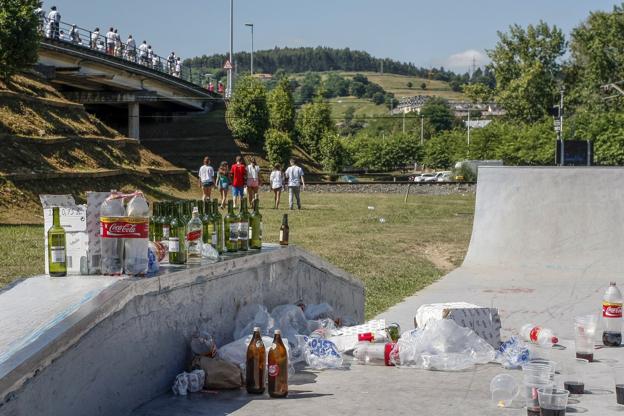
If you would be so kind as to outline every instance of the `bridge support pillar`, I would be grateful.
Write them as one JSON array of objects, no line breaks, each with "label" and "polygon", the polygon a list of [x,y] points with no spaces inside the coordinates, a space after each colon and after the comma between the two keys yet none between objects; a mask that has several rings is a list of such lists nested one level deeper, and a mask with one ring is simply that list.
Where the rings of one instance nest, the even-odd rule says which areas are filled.
[{"label": "bridge support pillar", "polygon": [[130,102],[128,105],[128,137],[140,140],[140,104],[137,102]]}]

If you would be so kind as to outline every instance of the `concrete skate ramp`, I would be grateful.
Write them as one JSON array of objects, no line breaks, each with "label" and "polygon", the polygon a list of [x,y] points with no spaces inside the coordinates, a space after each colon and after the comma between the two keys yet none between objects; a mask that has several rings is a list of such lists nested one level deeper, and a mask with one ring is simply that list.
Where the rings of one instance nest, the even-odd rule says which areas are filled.
[{"label": "concrete skate ramp", "polygon": [[585,314],[596,314],[600,311],[602,295],[611,280],[621,283],[624,270],[624,194],[622,187],[624,176],[624,168],[508,167],[481,167],[479,173],[472,237],[463,265],[435,283],[384,312],[379,317],[400,323],[403,328],[411,328],[416,311],[421,304],[462,301],[499,309],[504,334],[515,334],[523,324],[531,322],[552,328],[561,337],[573,338],[573,317]]},{"label": "concrete skate ramp", "polygon": [[475,213],[471,242],[463,267],[519,268],[544,273],[546,277],[550,271],[566,272],[571,276],[600,276],[600,280],[621,277],[624,267],[624,193],[621,188],[624,183],[624,168],[563,168],[481,167],[479,173]]}]

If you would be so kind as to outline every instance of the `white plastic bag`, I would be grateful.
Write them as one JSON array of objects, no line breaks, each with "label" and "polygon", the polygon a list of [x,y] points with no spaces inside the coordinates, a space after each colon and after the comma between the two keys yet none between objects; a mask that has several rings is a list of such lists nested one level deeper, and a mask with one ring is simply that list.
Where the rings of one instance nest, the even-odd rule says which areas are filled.
[{"label": "white plastic bag", "polygon": [[424,329],[417,329],[404,333],[397,343],[398,354],[393,354],[399,357],[399,361],[393,364],[403,367],[410,367],[444,371],[458,371],[466,369],[478,364],[484,364],[494,360],[495,356],[495,351],[489,344],[470,329],[459,326],[453,320],[430,320]]},{"label": "white plastic bag", "polygon": [[317,304],[307,305],[304,312],[307,319],[310,320],[335,319],[335,313],[333,308],[329,304],[325,303],[320,303],[322,304]]},{"label": "white plastic bag", "polygon": [[205,372],[201,369],[197,369],[188,374],[188,391],[192,393],[201,391],[203,389],[205,380]]},{"label": "white plastic bag", "polygon": [[307,365],[312,368],[315,369],[341,368],[343,365],[343,359],[340,353],[334,344],[330,341],[319,338],[311,338],[304,336],[302,338],[304,343],[303,350],[303,354]]},{"label": "white plastic bag", "polygon": [[[223,346],[218,349],[217,356],[222,359],[237,365],[242,369],[245,369],[247,349],[253,335],[249,335]],[[273,337],[262,336],[262,340],[267,352],[273,342]],[[282,337],[282,340],[289,354],[289,361],[290,359],[290,349],[288,339]]]},{"label": "white plastic bag", "polygon": [[270,313],[274,321],[275,329],[280,329],[283,337],[283,341],[286,345],[286,339],[290,340],[289,362],[293,364],[304,360],[303,350],[297,341],[297,337],[301,335],[310,335],[309,325],[301,308],[295,305],[291,305],[287,304],[278,306]]},{"label": "white plastic bag", "polygon": [[252,304],[244,307],[237,314],[235,321],[235,327],[233,335],[235,340],[239,340],[240,338],[250,336],[253,332],[254,327],[261,327],[261,334],[272,337],[275,324],[273,319],[269,313],[266,307],[258,304]]}]

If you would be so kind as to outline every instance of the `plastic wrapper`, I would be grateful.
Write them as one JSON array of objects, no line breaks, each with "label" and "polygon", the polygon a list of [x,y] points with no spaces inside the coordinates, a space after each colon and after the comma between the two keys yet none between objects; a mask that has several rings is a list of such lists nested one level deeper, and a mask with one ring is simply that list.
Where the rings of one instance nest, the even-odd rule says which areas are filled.
[{"label": "plastic wrapper", "polygon": [[157,273],[158,272],[160,267],[158,257],[158,253],[156,247],[152,244],[154,243],[150,242],[148,248],[148,270],[147,274],[149,275],[153,275]]},{"label": "plastic wrapper", "polygon": [[205,373],[202,369],[196,369],[189,373],[184,372],[176,376],[172,390],[175,395],[187,395],[188,391],[192,393],[201,391],[204,387]]},{"label": "plastic wrapper", "polygon": [[305,308],[305,318],[309,320],[320,320],[329,319],[333,320],[336,318],[334,310],[330,305],[326,303],[320,304],[307,305]]},{"label": "plastic wrapper", "polygon": [[289,362],[296,363],[304,360],[303,350],[297,340],[297,335],[309,335],[310,331],[308,322],[301,308],[295,305],[280,305],[273,309],[271,315],[274,321],[275,329],[280,329],[282,334],[286,339],[291,340],[289,354]]},{"label": "plastic wrapper", "polygon": [[254,327],[261,327],[261,335],[272,336],[275,325],[274,320],[268,312],[267,308],[258,304],[253,304],[243,307],[238,313],[235,320],[234,339],[238,340],[243,337],[251,336]]},{"label": "plastic wrapper", "polygon": [[302,337],[304,343],[303,350],[303,354],[307,365],[312,368],[317,369],[340,368],[343,366],[343,359],[340,353],[334,344],[330,341],[318,338],[312,338],[305,336]]},{"label": "plastic wrapper", "polygon": [[503,367],[508,369],[519,368],[524,364],[529,362],[530,356],[529,349],[526,344],[519,338],[514,336],[501,344],[496,352],[496,362],[500,363]]},{"label": "plastic wrapper", "polygon": [[173,386],[172,385],[172,390],[175,395],[180,395],[184,396],[187,395],[188,391],[188,373],[184,372],[176,376]]},{"label": "plastic wrapper", "polygon": [[452,320],[428,321],[424,329],[417,329],[404,333],[396,344],[396,351],[392,355],[394,364],[401,367],[411,367],[431,370],[450,371],[458,371],[470,368],[477,364],[483,364],[493,361],[495,357],[495,352],[492,346],[470,329],[459,326]]},{"label": "plastic wrapper", "polygon": [[192,335],[190,344],[192,352],[196,355],[211,357],[213,357],[216,355],[217,349],[216,343],[213,336],[209,331],[203,330],[197,330]]},{"label": "plastic wrapper", "polygon": [[310,330],[310,336],[318,338],[329,338],[337,334],[337,330],[335,322],[331,319],[321,319],[323,320],[308,321],[308,325]]},{"label": "plastic wrapper", "polygon": [[214,249],[211,244],[202,244],[201,254],[203,259],[207,259],[209,261],[215,262],[219,260],[219,255],[218,251]]}]

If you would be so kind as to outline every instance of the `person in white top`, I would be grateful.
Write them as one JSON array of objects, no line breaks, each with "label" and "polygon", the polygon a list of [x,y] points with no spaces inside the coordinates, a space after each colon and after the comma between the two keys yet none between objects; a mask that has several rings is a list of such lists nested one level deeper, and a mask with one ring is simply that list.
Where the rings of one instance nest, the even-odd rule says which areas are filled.
[{"label": "person in white top", "polygon": [[278,163],[276,163],[273,170],[270,175],[270,180],[271,188],[274,194],[274,209],[279,209],[280,200],[281,198],[281,194],[284,184],[284,175],[281,169],[281,165]]},{"label": "person in white top", "polygon": [[136,62],[137,51],[136,50],[136,42],[132,35],[129,35],[129,36],[126,42],[126,53],[129,61]]},{"label": "person in white top", "polygon": [[293,195],[297,202],[298,209],[301,209],[300,194],[300,190],[305,188],[304,178],[304,174],[303,169],[296,165],[295,159],[290,159],[290,167],[286,170],[285,175],[288,181],[289,193],[289,209],[293,210]]},{"label": "person in white top", "polygon": [[91,47],[92,49],[96,49],[97,47],[98,39],[100,35],[100,31],[99,27],[96,27],[94,31],[91,34],[90,39],[91,43]]},{"label": "person in white top", "polygon": [[203,191],[203,201],[210,200],[212,188],[215,186],[214,179],[215,174],[213,168],[210,164],[210,159],[207,155],[204,159],[203,164],[199,170],[199,183],[200,187]]},{"label": "person in white top", "polygon": [[144,42],[139,46],[139,51],[140,63],[144,65],[147,65],[148,46],[146,41],[142,41]]},{"label": "person in white top", "polygon": [[57,10],[56,6],[52,6],[51,11],[48,16],[49,28],[49,37],[55,39],[59,39],[60,35],[59,28],[60,30],[61,14]]},{"label": "person in white top", "polygon": [[116,35],[113,27],[110,27],[109,31],[107,32],[106,37],[107,54],[112,55],[114,54],[115,44]]},{"label": "person in white top", "polygon": [[260,184],[260,177],[259,175],[260,171],[260,167],[258,166],[254,157],[251,158],[251,163],[246,167],[247,171],[247,191],[249,203],[249,206],[252,206],[255,197],[257,197]]},{"label": "person in white top", "polygon": [[121,38],[119,34],[117,29],[114,29],[114,52],[115,56],[121,57],[122,55],[122,45]]},{"label": "person in white top", "polygon": [[173,75],[179,78],[181,75],[181,59],[179,56],[176,60],[175,65],[175,70]]}]

